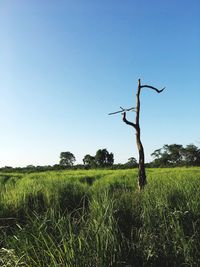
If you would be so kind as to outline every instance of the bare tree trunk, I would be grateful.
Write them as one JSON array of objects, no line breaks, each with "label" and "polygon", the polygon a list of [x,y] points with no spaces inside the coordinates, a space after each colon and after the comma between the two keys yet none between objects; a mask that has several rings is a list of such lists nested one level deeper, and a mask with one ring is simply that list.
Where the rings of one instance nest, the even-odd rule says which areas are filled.
[{"label": "bare tree trunk", "polygon": [[136,141],[139,154],[139,158],[138,175],[138,184],[139,190],[143,189],[147,182],[146,180],[145,163],[145,159],[143,146],[140,138],[140,129],[138,129],[140,128],[136,129]]},{"label": "bare tree trunk", "polygon": [[[145,168],[145,160],[144,149],[141,141],[140,130],[140,97],[141,89],[144,88],[148,88],[153,90],[157,92],[157,93],[161,93],[165,88],[158,90],[157,88],[147,85],[141,85],[140,80],[139,78],[138,83],[138,87],[136,97],[136,106],[135,108],[125,109],[121,108],[121,111],[114,112],[109,114],[110,115],[116,114],[122,112],[123,117],[123,121],[127,124],[135,128],[136,132],[136,142],[139,154],[139,158],[138,175],[138,184],[139,190],[142,190],[146,184],[147,182]],[[127,120],[126,117],[126,111],[130,111],[131,110],[135,110],[136,114],[135,124]]]},{"label": "bare tree trunk", "polygon": [[139,190],[143,189],[146,183],[147,183],[146,179],[145,164],[145,159],[143,146],[141,141],[140,128],[140,95],[141,89],[140,78],[138,81],[138,87],[136,97],[136,110],[135,108],[136,114],[136,119],[135,123],[129,122],[126,118],[126,112],[123,113],[123,120],[125,123],[130,125],[134,127],[136,131],[136,142],[139,154],[139,158],[138,175],[138,184]]},{"label": "bare tree trunk", "polygon": [[140,130],[140,97],[141,89],[140,78],[138,81],[138,86],[136,98],[136,120],[135,127],[134,127],[136,130],[136,142],[139,154],[139,158],[138,183],[139,190],[143,189],[146,183],[146,179],[145,164],[145,159],[143,146],[141,141]]}]

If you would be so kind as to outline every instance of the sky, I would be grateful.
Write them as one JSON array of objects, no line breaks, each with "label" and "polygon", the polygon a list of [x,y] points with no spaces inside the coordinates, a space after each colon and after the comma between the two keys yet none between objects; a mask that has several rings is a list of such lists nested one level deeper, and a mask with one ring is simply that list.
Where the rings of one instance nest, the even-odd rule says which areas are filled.
[{"label": "sky", "polygon": [[[104,148],[114,153],[115,163],[124,163],[132,156],[138,158],[134,129],[122,122],[121,114],[108,116],[108,113],[119,110],[119,105],[126,108],[135,106],[135,96],[139,77],[142,84],[148,84],[160,88],[166,86],[166,90],[161,95],[149,89],[143,89],[141,96],[141,135],[147,162],[151,160],[151,153],[165,144],[194,144],[200,147],[200,104],[200,0],[125,0],[64,0],[43,0],[1,0],[0,6],[0,166],[52,165],[59,163],[60,151],[71,151],[80,164],[85,154],[95,155],[97,149]],[[128,112],[127,119],[134,121],[135,112]]]}]

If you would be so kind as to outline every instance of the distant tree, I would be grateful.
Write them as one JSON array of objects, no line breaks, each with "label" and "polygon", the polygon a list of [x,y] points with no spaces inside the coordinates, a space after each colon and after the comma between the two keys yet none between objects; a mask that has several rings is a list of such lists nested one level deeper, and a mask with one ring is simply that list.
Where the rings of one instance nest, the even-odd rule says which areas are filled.
[{"label": "distant tree", "polygon": [[200,149],[196,146],[192,144],[190,144],[186,146],[183,151],[183,158],[185,165],[194,166],[199,166],[200,164]]},{"label": "distant tree", "polygon": [[107,156],[107,163],[105,163],[109,166],[113,165],[114,161],[114,154],[112,153],[108,153]]},{"label": "distant tree", "polygon": [[112,153],[110,153],[106,150],[108,149],[100,149],[96,152],[95,159],[96,165],[102,167],[106,166],[110,166],[113,165],[114,161],[114,154]]},{"label": "distant tree", "polygon": [[183,157],[183,146],[179,144],[172,144],[170,145],[165,145],[164,148],[165,153],[169,155],[169,163],[173,165],[180,165],[181,161],[182,163]]},{"label": "distant tree", "polygon": [[133,157],[131,157],[127,160],[129,161],[125,164],[126,166],[131,168],[132,167],[137,167],[138,163],[137,165],[137,160]]},{"label": "distant tree", "polygon": [[151,163],[153,167],[165,167],[170,165],[169,160],[170,162],[169,155],[167,153],[163,153],[159,155],[157,153],[157,155],[153,153],[151,155],[154,159],[152,163]]},{"label": "distant tree", "polygon": [[200,149],[196,146],[192,144],[188,145],[184,148],[182,145],[178,144],[172,144],[170,145],[164,145],[163,148],[155,150],[155,151],[150,155],[154,157],[154,162],[153,160],[152,165],[156,167],[171,166],[180,166],[184,165],[191,166],[200,166]]},{"label": "distant tree", "polygon": [[182,145],[178,144],[173,144],[169,145],[164,145],[163,148],[155,150],[155,151],[150,155],[154,157],[154,162],[152,163],[156,166],[161,166],[159,167],[166,166],[177,166],[182,164],[183,158],[183,151],[184,149]]},{"label": "distant tree", "polygon": [[70,152],[61,152],[60,155],[60,165],[65,166],[73,166],[73,165],[76,160],[75,156]]},{"label": "distant tree", "polygon": [[8,169],[12,169],[14,168],[10,166],[6,166],[3,168]]},{"label": "distant tree", "polygon": [[29,169],[34,169],[36,167],[33,165],[27,165],[26,168]]},{"label": "distant tree", "polygon": [[156,149],[151,155],[154,159],[158,159],[162,157],[162,148],[158,149]]},{"label": "distant tree", "polygon": [[91,168],[94,167],[95,167],[96,163],[95,162],[95,157],[88,154],[84,156],[83,161],[84,165]]}]

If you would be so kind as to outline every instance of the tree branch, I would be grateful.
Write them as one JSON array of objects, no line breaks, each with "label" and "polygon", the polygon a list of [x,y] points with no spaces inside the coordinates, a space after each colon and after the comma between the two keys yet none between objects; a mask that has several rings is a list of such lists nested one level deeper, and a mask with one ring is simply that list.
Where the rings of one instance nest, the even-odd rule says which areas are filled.
[{"label": "tree branch", "polygon": [[125,109],[121,107],[120,107],[121,109],[122,110],[118,111],[111,113],[107,114],[109,115],[113,115],[118,113],[122,113],[128,111],[132,111],[130,110],[134,111],[136,109],[134,107],[127,109]]},{"label": "tree branch", "polygon": [[136,124],[135,124],[131,122],[126,119],[126,112],[124,112],[122,113],[123,117],[123,121],[127,124],[135,128],[136,128]]},{"label": "tree branch", "polygon": [[165,88],[165,87],[160,90],[159,90],[156,88],[152,86],[146,85],[141,85],[140,88],[146,88],[144,87],[149,88],[156,91],[157,93],[161,93]]}]

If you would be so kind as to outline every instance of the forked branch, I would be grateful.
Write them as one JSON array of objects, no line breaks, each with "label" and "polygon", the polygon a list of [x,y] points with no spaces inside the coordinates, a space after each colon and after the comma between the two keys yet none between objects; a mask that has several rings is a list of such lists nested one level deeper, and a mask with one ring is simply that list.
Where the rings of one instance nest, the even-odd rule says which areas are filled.
[{"label": "forked branch", "polygon": [[123,118],[123,120],[126,124],[131,126],[135,128],[136,130],[136,124],[135,124],[131,122],[126,119],[126,112],[124,112],[122,113],[123,117],[122,120]]}]

